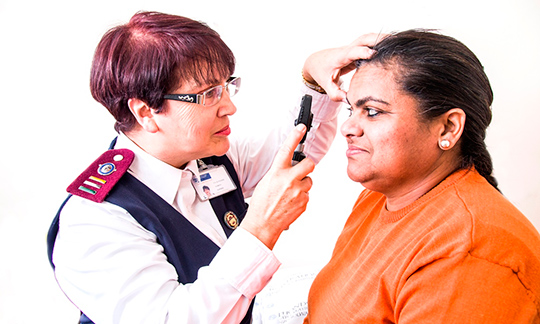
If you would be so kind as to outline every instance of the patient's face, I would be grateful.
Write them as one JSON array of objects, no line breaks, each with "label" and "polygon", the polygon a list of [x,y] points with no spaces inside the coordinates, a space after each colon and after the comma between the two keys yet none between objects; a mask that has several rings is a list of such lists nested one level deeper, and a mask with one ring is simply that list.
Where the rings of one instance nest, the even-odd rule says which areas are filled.
[{"label": "patient's face", "polygon": [[341,131],[349,144],[346,153],[348,160],[347,172],[351,179],[360,183],[366,188],[387,194],[398,194],[411,187],[420,184],[439,155],[438,138],[434,123],[428,124],[420,119],[417,110],[418,105],[415,99],[401,90],[395,80],[393,70],[384,68],[375,64],[368,64],[359,68],[352,78],[347,98],[351,106],[351,115],[342,126]]}]

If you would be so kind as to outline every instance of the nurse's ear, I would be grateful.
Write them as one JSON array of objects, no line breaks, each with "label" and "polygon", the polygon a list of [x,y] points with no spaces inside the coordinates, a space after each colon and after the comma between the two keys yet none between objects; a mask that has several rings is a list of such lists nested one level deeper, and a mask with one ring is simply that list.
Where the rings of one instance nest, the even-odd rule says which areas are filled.
[{"label": "nurse's ear", "polygon": [[128,99],[128,105],[130,110],[136,119],[139,125],[146,131],[150,133],[156,133],[159,129],[156,122],[154,117],[155,115],[154,111],[143,101],[135,98]]},{"label": "nurse's ear", "polygon": [[453,108],[448,111],[440,116],[441,126],[439,136],[439,145],[442,150],[448,150],[455,146],[458,142],[461,137],[463,133],[466,119],[466,115],[464,111],[460,108]]}]

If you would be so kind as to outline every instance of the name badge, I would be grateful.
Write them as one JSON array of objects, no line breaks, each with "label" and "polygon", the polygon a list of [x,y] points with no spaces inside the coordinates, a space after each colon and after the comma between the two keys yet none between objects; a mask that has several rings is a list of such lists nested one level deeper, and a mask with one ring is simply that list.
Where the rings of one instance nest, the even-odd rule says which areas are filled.
[{"label": "name badge", "polygon": [[203,169],[199,169],[199,178],[195,174],[192,179],[192,183],[201,201],[205,201],[232,191],[236,189],[236,186],[225,167],[222,164],[221,166],[205,165]]}]

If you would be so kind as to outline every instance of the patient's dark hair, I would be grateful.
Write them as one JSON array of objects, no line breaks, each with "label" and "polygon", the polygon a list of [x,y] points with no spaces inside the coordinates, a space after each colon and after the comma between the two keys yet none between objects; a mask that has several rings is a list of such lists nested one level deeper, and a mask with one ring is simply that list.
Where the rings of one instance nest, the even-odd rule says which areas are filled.
[{"label": "patient's dark hair", "polygon": [[466,120],[464,129],[461,139],[461,168],[465,169],[473,167],[492,185],[498,189],[498,184],[493,175],[493,164],[485,143],[486,130],[492,119],[491,105],[493,100],[493,93],[488,79],[480,62],[473,52],[463,44],[455,39],[432,31],[424,30],[409,30],[390,35],[374,46],[375,53],[370,59],[358,61],[357,65],[370,64],[375,64],[394,69],[396,81],[404,92],[414,97],[419,105],[419,112],[422,117],[429,120],[441,115],[453,108],[460,108],[466,113]]}]

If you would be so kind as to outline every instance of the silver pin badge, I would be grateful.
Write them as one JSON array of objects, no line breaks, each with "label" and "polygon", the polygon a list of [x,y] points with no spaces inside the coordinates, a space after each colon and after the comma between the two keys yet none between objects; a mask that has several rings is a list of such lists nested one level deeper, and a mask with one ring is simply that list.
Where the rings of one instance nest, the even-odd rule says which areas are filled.
[{"label": "silver pin badge", "polygon": [[109,163],[100,164],[98,170],[97,169],[98,174],[105,176],[112,174],[116,169],[115,165],[113,163],[107,162]]}]

